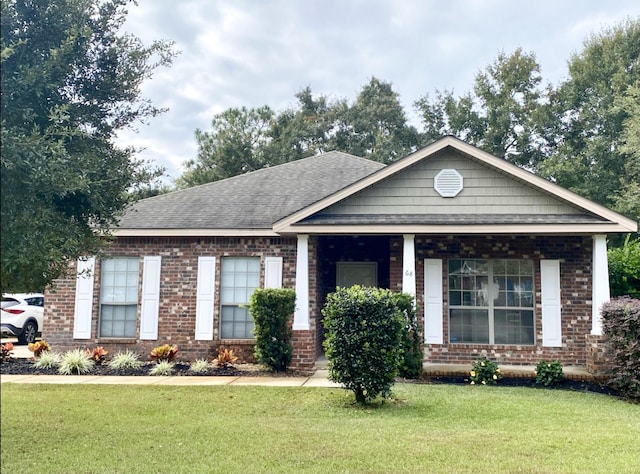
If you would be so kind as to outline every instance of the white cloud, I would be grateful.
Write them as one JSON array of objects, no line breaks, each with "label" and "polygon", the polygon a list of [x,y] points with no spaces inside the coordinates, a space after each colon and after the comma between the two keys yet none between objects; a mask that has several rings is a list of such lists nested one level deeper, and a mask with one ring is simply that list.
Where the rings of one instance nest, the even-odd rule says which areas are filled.
[{"label": "white cloud", "polygon": [[308,85],[315,94],[352,100],[372,75],[393,84],[410,114],[415,100],[438,89],[453,89],[457,95],[471,90],[475,74],[494,60],[500,51],[511,52],[518,47],[535,52],[545,81],[556,83],[566,77],[566,63],[572,53],[580,50],[587,36],[630,17],[640,16],[640,2],[620,0],[578,0],[523,2],[504,0],[453,0],[446,3],[435,0],[274,0],[198,1],[140,0],[138,7],[131,5],[126,28],[147,43],[155,39],[171,39],[182,52],[169,70],[158,70],[152,79],[144,84],[143,93],[156,105],[169,107],[170,111],[140,127],[139,134],[121,133],[121,143],[147,147],[142,156],[166,166],[174,179],[180,175],[183,161],[196,157],[195,128],[208,129],[212,116],[230,107],[268,105],[277,110],[295,105],[295,93]]}]

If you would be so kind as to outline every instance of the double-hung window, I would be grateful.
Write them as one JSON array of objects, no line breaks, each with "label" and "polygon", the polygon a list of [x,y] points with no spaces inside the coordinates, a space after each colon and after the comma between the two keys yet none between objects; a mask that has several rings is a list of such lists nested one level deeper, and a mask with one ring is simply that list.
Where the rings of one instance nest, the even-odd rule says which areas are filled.
[{"label": "double-hung window", "polygon": [[101,274],[99,337],[130,338],[136,338],[139,272],[139,258],[115,258],[103,260]]},{"label": "double-hung window", "polygon": [[534,276],[533,261],[527,260],[450,259],[448,263],[449,305],[449,342],[454,343],[533,345],[535,341],[534,320],[534,291],[533,286]]},{"label": "double-hung window", "polygon": [[260,273],[260,257],[223,257],[221,264],[221,304],[220,339],[252,339],[254,326],[252,317],[248,310],[250,296],[259,285]]}]

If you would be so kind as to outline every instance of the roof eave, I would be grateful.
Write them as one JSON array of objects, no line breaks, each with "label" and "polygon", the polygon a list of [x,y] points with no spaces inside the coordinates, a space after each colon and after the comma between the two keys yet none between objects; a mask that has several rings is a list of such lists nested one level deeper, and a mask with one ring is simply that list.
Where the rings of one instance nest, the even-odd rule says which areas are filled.
[{"label": "roof eave", "polygon": [[278,232],[282,235],[289,234],[488,234],[493,235],[497,234],[548,235],[568,234],[583,235],[609,234],[635,232],[638,226],[630,227],[623,226],[616,223],[604,223],[602,224],[515,224],[503,225],[490,224],[472,225],[467,224],[449,225],[321,225],[317,226],[311,225],[292,225],[280,228]]},{"label": "roof eave", "polygon": [[231,228],[223,229],[190,228],[180,229],[169,229],[165,228],[151,229],[127,229],[119,228],[113,230],[112,235],[116,237],[276,237],[280,235],[271,229],[235,229]]}]

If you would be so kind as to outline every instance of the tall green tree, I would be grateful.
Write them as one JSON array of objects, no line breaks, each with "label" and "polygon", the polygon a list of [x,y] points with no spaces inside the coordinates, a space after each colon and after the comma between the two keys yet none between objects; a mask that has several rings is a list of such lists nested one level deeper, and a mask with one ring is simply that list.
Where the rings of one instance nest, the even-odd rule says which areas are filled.
[{"label": "tall green tree", "polygon": [[189,160],[185,164],[186,172],[175,182],[180,189],[199,185],[256,170],[272,164],[270,159],[266,154],[266,145],[270,142],[269,132],[276,113],[268,106],[264,106],[257,108],[230,108],[215,116],[212,120],[210,131],[196,130],[195,134],[198,147],[198,154],[196,159]]},{"label": "tall green tree", "polygon": [[626,21],[619,25],[592,36],[584,42],[584,50],[572,56],[569,62],[569,78],[559,86],[552,97],[551,104],[556,120],[549,132],[556,135],[557,149],[550,158],[545,160],[539,170],[542,174],[592,200],[611,207],[617,206],[622,210],[621,196],[637,193],[637,180],[629,181],[625,179],[626,173],[634,168],[633,162],[637,163],[637,89],[640,84],[640,19]]},{"label": "tall green tree", "polygon": [[333,110],[336,125],[335,130],[329,141],[331,148],[349,153],[383,163],[390,163],[409,154],[417,149],[419,144],[419,135],[416,129],[408,123],[407,117],[399,98],[398,93],[394,91],[391,83],[384,82],[374,77],[361,90],[352,106],[343,101],[335,104]]},{"label": "tall green tree", "polygon": [[422,118],[424,130],[423,141],[430,142],[444,135],[454,135],[490,153],[526,167],[534,168],[544,155],[541,145],[542,140],[538,121],[544,101],[546,93],[541,87],[542,79],[539,66],[533,53],[524,53],[520,48],[510,55],[500,53],[497,59],[483,71],[478,73],[475,78],[473,93],[467,93],[457,99],[451,91],[437,92],[433,100],[427,95],[418,100],[415,105]]},{"label": "tall green tree", "polygon": [[297,108],[288,109],[278,114],[273,122],[269,134],[271,138],[267,153],[271,156],[274,163],[282,163],[307,157],[327,151],[328,141],[335,119],[335,105],[329,102],[326,96],[320,95],[315,98],[311,90],[308,86],[295,95],[298,102]]},{"label": "tall green tree", "polygon": [[2,231],[1,282],[2,291],[29,291],[42,290],[67,270],[69,261],[90,253],[98,252],[104,243],[103,236],[115,222],[135,188],[151,181],[162,172],[135,158],[135,150],[114,145],[116,131],[162,112],[141,96],[140,85],[158,66],[169,66],[174,55],[171,42],[159,41],[145,47],[137,37],[120,31],[126,17],[127,0],[87,0],[31,1],[1,0],[1,226]]},{"label": "tall green tree", "polygon": [[623,109],[628,115],[623,122],[623,127],[621,138],[620,152],[624,155],[625,161],[622,174],[619,178],[620,186],[614,199],[614,206],[616,210],[640,222],[640,83],[629,88],[624,96],[616,99],[617,106]]}]

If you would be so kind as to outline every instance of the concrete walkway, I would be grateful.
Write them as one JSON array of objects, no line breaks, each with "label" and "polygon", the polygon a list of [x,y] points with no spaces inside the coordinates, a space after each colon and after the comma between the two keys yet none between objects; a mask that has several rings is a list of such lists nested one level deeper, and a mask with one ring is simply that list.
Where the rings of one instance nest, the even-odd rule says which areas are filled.
[{"label": "concrete walkway", "polygon": [[[156,385],[252,385],[275,386],[336,387],[342,386],[328,380],[327,359],[322,355],[316,362],[316,369],[313,375],[306,377],[297,377],[217,376],[110,376],[88,375],[84,376],[44,375],[0,375],[0,383],[38,383],[61,384],[133,384]],[[468,376],[472,364],[437,364],[428,362],[423,365],[425,377],[462,376]],[[499,365],[504,377],[524,377],[535,378],[535,366]],[[583,366],[564,366],[563,371],[566,378],[576,380],[593,381],[595,377]],[[32,356],[26,345],[19,345],[14,346],[13,356],[19,358],[28,358]],[[17,340],[3,338],[2,343]]]}]

